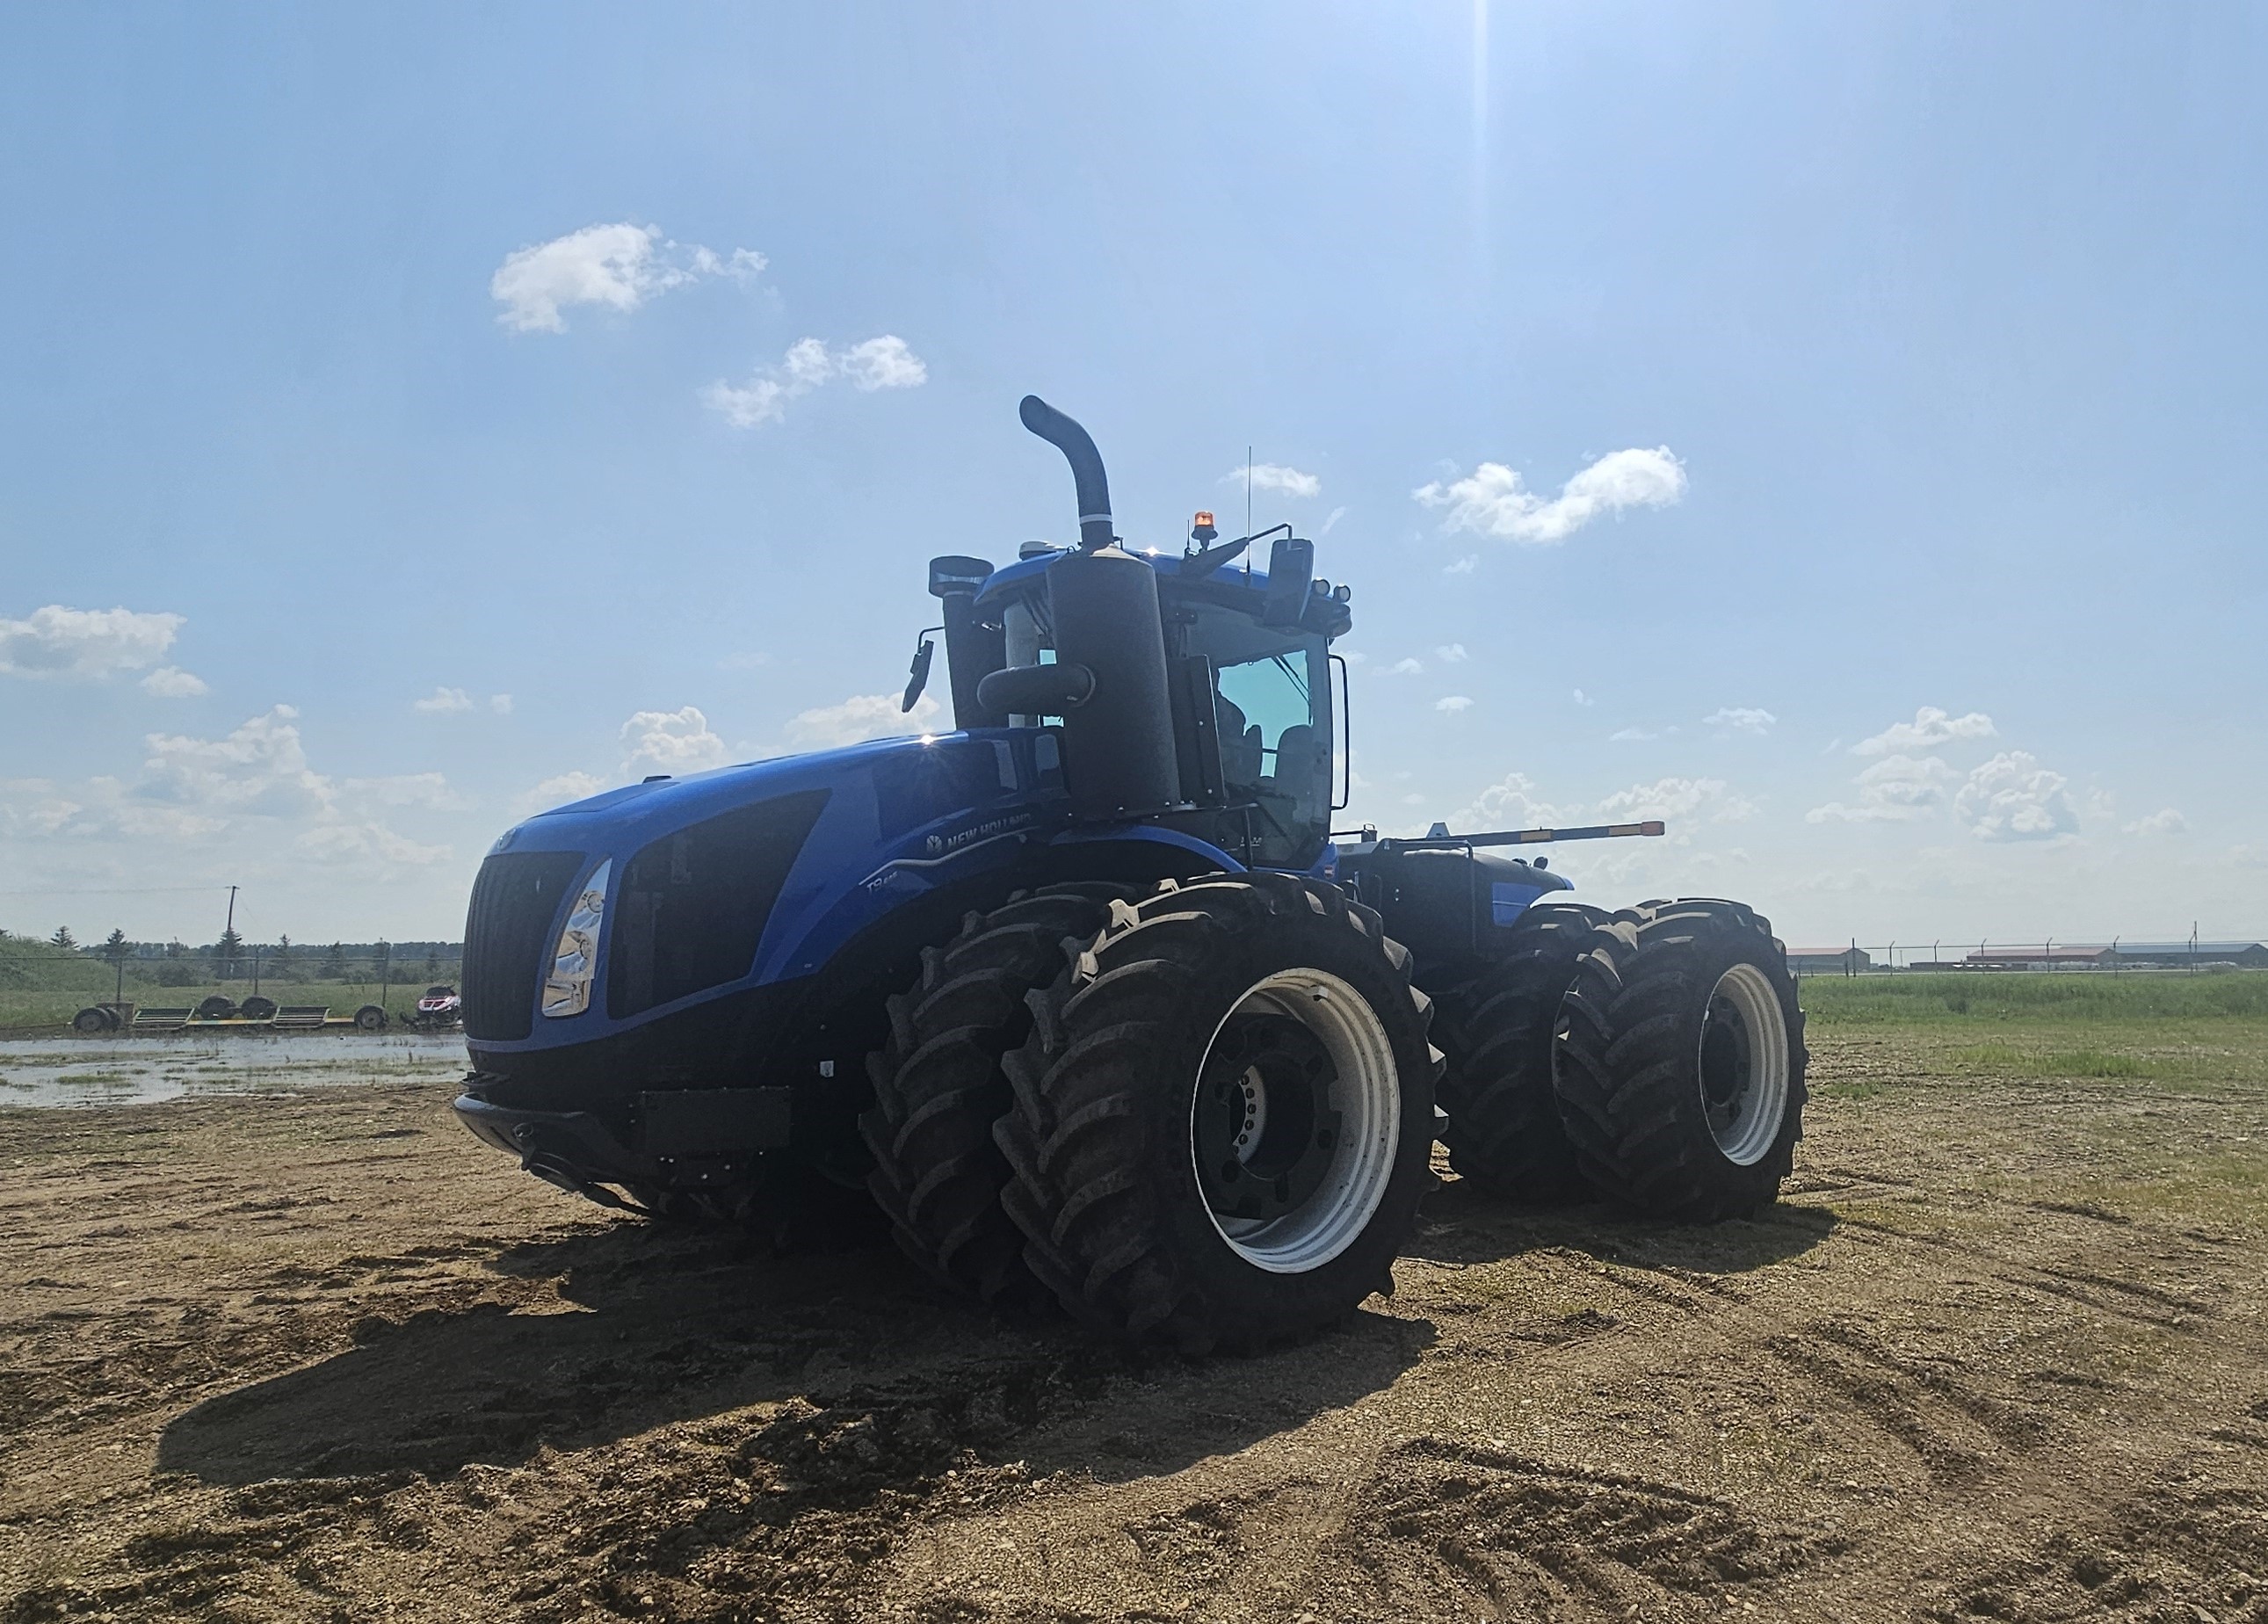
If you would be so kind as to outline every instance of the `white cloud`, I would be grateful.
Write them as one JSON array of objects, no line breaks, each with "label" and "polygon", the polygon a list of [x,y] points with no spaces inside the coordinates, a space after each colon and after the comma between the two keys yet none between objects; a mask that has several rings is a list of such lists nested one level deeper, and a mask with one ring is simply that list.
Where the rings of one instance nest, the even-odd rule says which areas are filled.
[{"label": "white cloud", "polygon": [[1462,643],[1454,643],[1437,646],[1434,651],[1438,658],[1445,663],[1454,663],[1465,661],[1469,656]]},{"label": "white cloud", "polygon": [[1438,712],[1454,714],[1469,708],[1475,703],[1469,697],[1460,695],[1451,695],[1440,698],[1436,701],[1433,708]]},{"label": "white cloud", "polygon": [[[1259,463],[1247,469],[1237,469],[1224,476],[1221,483],[1242,487],[1249,476],[1250,486],[1256,491],[1275,492],[1299,498],[1311,498],[1320,494],[1321,484],[1319,476],[1286,465]],[[1335,510],[1333,520],[1344,510]]]},{"label": "white cloud", "polygon": [[2229,849],[2229,859],[2240,867],[2268,868],[2268,846],[2257,846],[2248,845],[2237,845]]},{"label": "white cloud", "polygon": [[1339,506],[1333,508],[1317,532],[1318,539],[1327,536],[1349,510],[1346,506]]},{"label": "white cloud", "polygon": [[626,749],[624,772],[641,777],[658,772],[675,776],[725,765],[728,753],[723,739],[710,729],[705,714],[689,704],[674,712],[641,711],[624,722],[619,733]]},{"label": "white cloud", "polygon": [[208,685],[202,679],[191,673],[175,667],[160,667],[145,675],[139,684],[146,693],[163,698],[185,698],[201,697],[209,691]]},{"label": "white cloud", "polygon": [[1442,574],[1454,576],[1473,574],[1476,570],[1479,560],[1477,554],[1462,556],[1442,568]]},{"label": "white cloud", "polygon": [[865,391],[915,388],[925,383],[928,375],[926,366],[896,335],[884,335],[855,344],[839,357],[837,365],[857,388]]},{"label": "white cloud", "polygon": [[1586,691],[1579,688],[1572,690],[1572,696],[1573,703],[1579,706],[1588,707],[1595,705],[1595,700],[1587,696]]},{"label": "white cloud", "polygon": [[514,698],[507,692],[490,695],[489,706],[492,712],[501,715],[510,715],[514,708]]},{"label": "white cloud", "polygon": [[2079,821],[2066,793],[2066,778],[2043,767],[2026,751],[2006,751],[1974,770],[1954,799],[1954,810],[1977,838],[1994,841],[2045,839],[2075,831]]},{"label": "white cloud", "polygon": [[564,331],[562,309],[577,305],[594,305],[628,314],[652,297],[710,276],[750,279],[765,269],[763,255],[740,248],[727,255],[666,239],[659,228],[620,223],[591,225],[544,243],[520,248],[509,255],[491,277],[490,295],[505,307],[497,319],[506,327],[521,331]]},{"label": "white cloud", "polygon": [[440,714],[467,712],[474,708],[474,702],[464,689],[438,686],[431,696],[413,701],[413,709],[419,712]]},{"label": "white cloud", "polygon": [[1608,736],[1608,742],[1651,742],[1663,735],[1656,731],[1631,725],[1618,730]]},{"label": "white cloud", "polygon": [[831,381],[842,378],[861,391],[916,388],[927,381],[926,365],[895,335],[883,335],[834,352],[820,339],[806,336],[789,347],[778,366],[756,373],[744,386],[717,380],[702,391],[703,402],[720,414],[734,428],[749,429],[781,420],[788,403]]},{"label": "white cloud", "polygon": [[84,610],[48,604],[20,620],[0,618],[0,674],[37,677],[92,679],[152,666],[169,650],[186,618],[179,614],[139,612],[120,608],[108,610]]},{"label": "white cloud", "polygon": [[233,812],[280,816],[330,814],[335,792],[328,779],[311,770],[296,722],[298,712],[288,705],[276,705],[268,713],[247,720],[224,738],[215,740],[151,734],[146,740],[150,753],[136,794],[142,799],[210,812]]},{"label": "white cloud", "polygon": [[1681,500],[1689,483],[1683,465],[1667,447],[1619,450],[1597,459],[1568,481],[1557,497],[1547,499],[1525,487],[1521,474],[1502,463],[1483,462],[1470,475],[1450,483],[1432,482],[1411,493],[1421,505],[1447,510],[1441,527],[1447,532],[1470,532],[1533,544],[1556,544],[1597,517],[1634,506],[1662,506]]},{"label": "white cloud", "polygon": [[390,865],[430,866],[450,859],[453,849],[446,845],[430,845],[412,841],[376,823],[322,823],[300,834],[294,842],[297,847],[329,862],[358,859],[373,860]]},{"label": "white cloud", "polygon": [[1940,707],[1923,706],[1918,709],[1913,722],[1898,722],[1852,747],[1852,754],[1877,755],[1933,749],[1951,742],[1994,736],[1996,731],[1990,717],[1978,712],[1955,718]]},{"label": "white cloud", "polygon": [[1381,675],[1405,675],[1421,674],[1425,668],[1422,663],[1414,657],[1406,657],[1392,665],[1381,668]]},{"label": "white cloud", "polygon": [[838,705],[799,712],[788,724],[788,733],[798,745],[812,748],[834,748],[873,739],[925,733],[940,715],[943,707],[928,693],[919,697],[911,712],[902,712],[900,693],[853,696]]},{"label": "white cloud", "polygon": [[1934,757],[1914,757],[1896,754],[1866,767],[1854,780],[1861,793],[1855,805],[1835,801],[1810,809],[1805,816],[1810,823],[1888,821],[1903,823],[1930,815],[1943,800],[1943,786],[1959,775],[1946,762]]},{"label": "white cloud", "polygon": [[571,771],[544,779],[519,796],[515,804],[523,815],[549,810],[593,796],[608,787],[607,781],[594,775],[579,771]]},{"label": "white cloud", "polygon": [[1597,804],[1594,814],[1606,823],[1687,818],[1707,809],[1712,822],[1735,822],[1754,815],[1755,803],[1728,793],[1725,780],[1668,777],[1650,784],[1636,786],[1609,794]]},{"label": "white cloud", "polygon": [[1721,707],[1704,720],[1704,725],[1760,735],[1765,734],[1776,722],[1777,717],[1768,711],[1753,707]]},{"label": "white cloud", "polygon": [[160,734],[148,734],[144,771],[131,783],[104,774],[63,789],[39,779],[0,784],[0,838],[60,842],[38,860],[60,872],[70,868],[106,883],[129,873],[159,888],[178,880],[180,848],[196,848],[198,872],[215,872],[225,860],[230,873],[278,881],[277,862],[291,861],[298,870],[292,889],[352,877],[357,882],[388,883],[399,867],[431,868],[453,858],[451,845],[408,838],[382,821],[388,808],[447,813],[467,805],[438,772],[335,780],[312,768],[291,707],[280,704],[216,739]]},{"label": "white cloud", "polygon": [[2128,835],[2157,836],[2181,832],[2186,829],[2186,819],[2178,809],[2166,808],[2124,826],[2123,831]]},{"label": "white cloud", "polygon": [[1448,821],[1453,829],[1473,831],[1498,829],[1555,827],[1569,821],[1569,808],[1538,799],[1533,781],[1526,774],[1513,772],[1503,780],[1484,789],[1469,806],[1460,809]]},{"label": "white cloud", "polygon": [[438,810],[461,810],[472,804],[448,784],[442,772],[431,772],[371,778],[349,778],[341,785],[344,793],[378,805],[391,807],[416,807]]}]

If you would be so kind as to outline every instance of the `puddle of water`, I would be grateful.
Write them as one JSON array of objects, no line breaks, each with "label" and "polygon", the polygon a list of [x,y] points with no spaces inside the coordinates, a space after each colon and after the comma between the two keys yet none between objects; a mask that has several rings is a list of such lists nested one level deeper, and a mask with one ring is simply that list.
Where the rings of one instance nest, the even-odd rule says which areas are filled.
[{"label": "puddle of water", "polygon": [[453,1081],[468,1066],[463,1037],[454,1034],[350,1034],[184,1035],[91,1039],[60,1052],[50,1041],[0,1039],[0,1106],[78,1107],[153,1103],[176,1098],[247,1094],[273,1089],[403,1081]]}]

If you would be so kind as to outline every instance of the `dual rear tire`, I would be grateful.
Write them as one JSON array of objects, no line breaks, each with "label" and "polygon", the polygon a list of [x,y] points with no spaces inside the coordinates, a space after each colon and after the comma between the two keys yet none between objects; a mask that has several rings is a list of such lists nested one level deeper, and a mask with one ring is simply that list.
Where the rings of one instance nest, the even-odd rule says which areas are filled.
[{"label": "dual rear tire", "polygon": [[1743,905],[1709,898],[1650,903],[1611,915],[1565,903],[1535,904],[1523,918],[1513,950],[1443,998],[1442,1037],[1450,1059],[1443,1091],[1453,1169],[1513,1199],[1549,1202],[1596,1194],[1654,1216],[1704,1222],[1746,1214],[1772,1201],[1790,1169],[1806,1101],[1801,1015],[1782,949],[1765,920]]}]

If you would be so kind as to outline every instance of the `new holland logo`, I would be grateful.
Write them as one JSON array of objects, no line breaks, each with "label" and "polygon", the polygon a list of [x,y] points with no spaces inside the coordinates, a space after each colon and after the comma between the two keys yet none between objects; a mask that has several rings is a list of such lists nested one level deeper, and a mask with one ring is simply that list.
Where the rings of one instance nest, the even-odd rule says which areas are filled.
[{"label": "new holland logo", "polygon": [[929,858],[935,859],[957,851],[969,845],[1005,833],[1029,824],[1034,819],[1034,812],[1027,808],[989,819],[954,832],[931,835],[924,839],[924,849]]}]

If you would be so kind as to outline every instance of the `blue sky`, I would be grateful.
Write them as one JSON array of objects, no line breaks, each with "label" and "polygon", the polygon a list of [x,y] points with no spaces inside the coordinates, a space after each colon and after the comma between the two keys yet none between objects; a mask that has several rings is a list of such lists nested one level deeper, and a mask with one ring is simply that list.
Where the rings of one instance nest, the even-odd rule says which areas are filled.
[{"label": "blue sky", "polygon": [[1129,542],[1172,545],[1198,506],[1241,515],[1244,453],[1280,473],[1256,506],[1319,537],[1320,571],[1354,587],[1358,816],[1390,826],[1668,816],[1672,839],[1562,852],[1582,891],[1609,903],[1685,890],[1752,899],[1793,940],[2097,937],[2268,931],[2261,538],[2268,21],[2249,6],[1647,5],[1419,6],[623,8],[16,7],[0,17],[0,198],[18,228],[0,295],[0,924],[207,940],[232,882],[250,935],[455,935],[471,869],[497,829],[576,786],[821,744],[874,727],[926,613],[923,560],[1071,535],[1068,478],[1013,415],[1028,389],[1082,417],[1102,445]]}]

